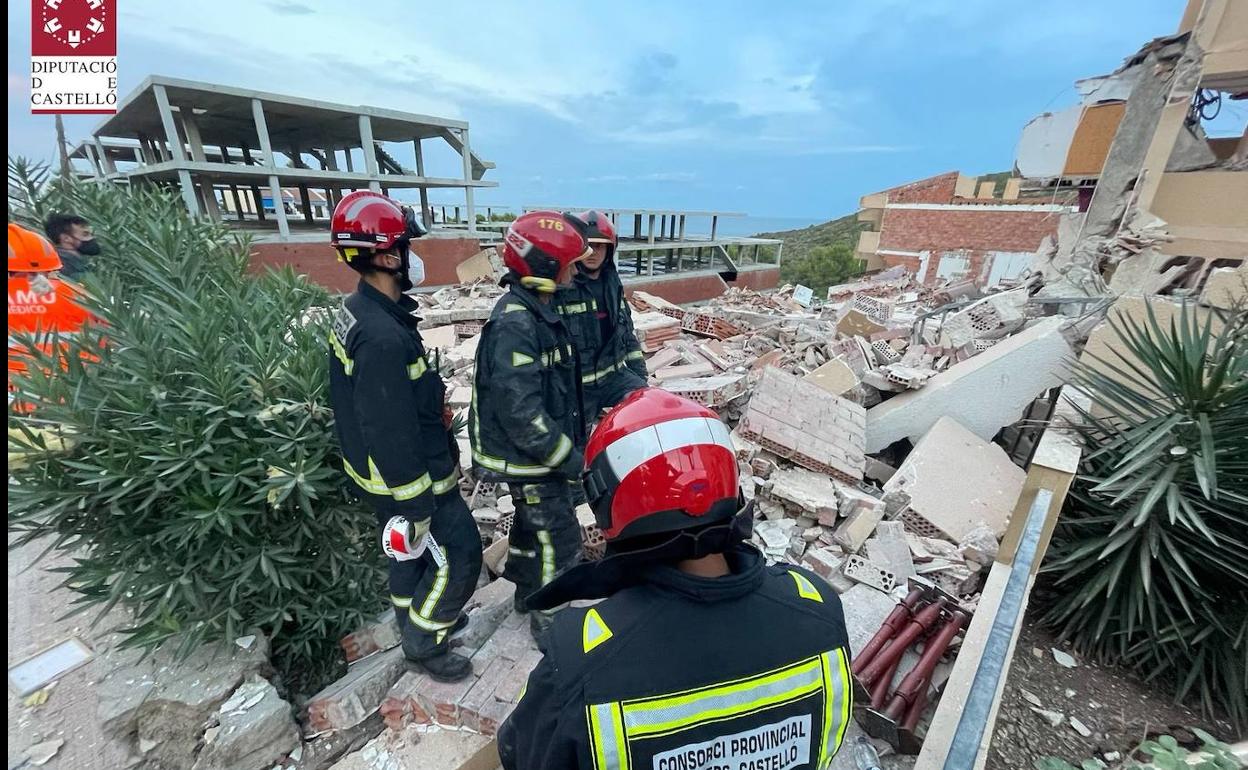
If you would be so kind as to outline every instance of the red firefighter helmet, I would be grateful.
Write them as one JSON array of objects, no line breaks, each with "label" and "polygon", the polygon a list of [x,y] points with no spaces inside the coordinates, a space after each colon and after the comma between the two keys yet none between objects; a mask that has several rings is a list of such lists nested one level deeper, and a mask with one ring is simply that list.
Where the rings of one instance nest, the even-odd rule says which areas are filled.
[{"label": "red firefighter helmet", "polygon": [[8,223],[8,273],[35,273],[56,271],[61,269],[62,261],[50,242],[37,233],[13,223]]},{"label": "red firefighter helmet", "polygon": [[618,242],[618,237],[615,225],[607,214],[600,211],[589,210],[578,214],[577,218],[585,223],[587,240],[590,244],[597,243],[607,244],[607,260],[612,262]]},{"label": "red firefighter helmet", "polygon": [[371,191],[355,191],[343,197],[334,210],[331,222],[331,244],[338,250],[341,260],[354,267],[358,264],[357,260],[367,260],[375,251],[389,249],[401,241],[423,236],[427,232],[413,210],[382,194]]},{"label": "red firefighter helmet", "polygon": [[732,520],[740,509],[737,462],[728,430],[713,411],[688,399],[654,388],[633,392],[602,419],[586,446],[585,493],[607,542],[689,530]]},{"label": "red firefighter helmet", "polygon": [[554,292],[557,278],[565,268],[590,254],[584,232],[586,225],[576,217],[551,211],[532,211],[519,216],[509,227],[504,240],[502,255],[504,264],[518,276],[522,285],[547,293]]}]

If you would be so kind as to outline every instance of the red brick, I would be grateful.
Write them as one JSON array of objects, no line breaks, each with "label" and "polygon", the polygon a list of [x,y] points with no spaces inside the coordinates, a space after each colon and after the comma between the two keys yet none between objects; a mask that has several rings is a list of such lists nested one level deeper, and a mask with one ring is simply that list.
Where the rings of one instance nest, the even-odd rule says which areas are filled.
[{"label": "red brick", "polygon": [[397,646],[401,642],[399,631],[396,624],[393,611],[387,610],[366,626],[342,639],[339,644],[343,649],[348,663],[352,663],[374,653],[390,649]]}]

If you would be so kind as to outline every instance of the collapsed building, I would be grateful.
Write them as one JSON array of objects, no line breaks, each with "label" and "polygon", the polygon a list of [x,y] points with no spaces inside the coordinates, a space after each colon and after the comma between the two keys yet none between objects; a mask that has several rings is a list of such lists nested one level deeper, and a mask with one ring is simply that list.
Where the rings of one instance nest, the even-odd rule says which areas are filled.
[{"label": "collapsed building", "polygon": [[[1164,319],[1186,301],[1201,314],[1247,301],[1243,260],[1248,254],[1248,133],[1232,142],[1205,138],[1191,104],[1198,89],[1222,89],[1226,97],[1248,94],[1248,14],[1242,3],[1191,0],[1178,34],[1149,43],[1114,75],[1080,83],[1081,102],[1056,131],[1045,116],[1024,129],[1017,170],[1001,192],[952,172],[864,198],[863,219],[878,223],[859,245],[870,271],[807,307],[788,286],[772,293],[732,288],[710,305],[682,304],[635,283],[627,291],[652,383],[715,409],[732,429],[745,494],[758,508],[753,542],[770,560],[803,563],[841,594],[854,655],[858,706],[846,743],[866,734],[892,753],[889,767],[982,767],[1027,595],[1082,453],[1063,425],[1087,408],[1086,397],[1064,385],[1070,360],[1089,349],[1102,358],[1126,355],[1102,319],[1106,315],[1143,317],[1147,294]],[[449,689],[407,673],[369,701],[394,729],[423,723],[491,732],[514,701],[522,673],[538,659],[510,608],[509,584],[496,578],[479,589],[469,617],[496,630],[473,638],[482,667],[469,683]],[[485,251],[465,263],[467,284],[422,295],[424,334],[450,381],[452,406],[468,406],[477,334],[500,290],[492,283],[498,262]],[[500,574],[514,504],[502,490],[466,477],[464,484],[481,532],[490,577]],[[587,509],[581,511],[585,559],[601,558],[603,542]],[[338,689],[316,711],[322,729],[341,729],[331,716],[345,696]],[[833,767],[853,767],[850,752],[842,752]]]}]

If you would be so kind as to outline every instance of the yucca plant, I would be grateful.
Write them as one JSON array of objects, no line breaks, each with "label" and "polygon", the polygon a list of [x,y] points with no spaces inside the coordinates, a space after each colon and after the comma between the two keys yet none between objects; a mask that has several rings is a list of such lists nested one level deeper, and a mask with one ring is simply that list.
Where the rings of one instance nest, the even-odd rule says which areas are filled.
[{"label": "yucca plant", "polygon": [[1086,654],[1130,665],[1148,677],[1174,682],[1176,699],[1195,698],[1206,714],[1227,714],[1240,728],[1248,724],[1248,316],[1241,307],[1225,314],[1185,304],[1163,325],[1151,303],[1142,322],[1123,314],[1110,320],[1122,355],[1075,364],[1072,382],[1092,398],[1093,407],[1076,427],[1085,447],[1083,462],[1048,552],[1045,620]]},{"label": "yucca plant", "polygon": [[[253,277],[246,272],[248,245],[219,224],[190,218],[176,197],[163,191],[102,185],[47,185],[40,169],[10,160],[10,190],[26,190],[32,199],[10,203],[10,216],[28,217],[55,207],[89,217],[105,249],[84,282],[87,306],[104,323],[68,341],[64,365],[36,352],[28,375],[16,383],[32,414],[9,414],[10,452],[23,451],[25,463],[10,467],[9,525],[18,546],[51,535],[53,547],[71,551],[75,562],[62,570],[82,609],[106,610],[119,603],[132,611],[126,644],[150,648],[170,641],[185,653],[206,640],[231,640],[257,627],[272,637],[275,661],[295,688],[310,691],[340,664],[336,642],[382,608],[384,565],[375,543],[375,517],[344,493],[327,395],[326,308],[331,301],[324,291],[288,270]],[[48,448],[49,436],[64,440]]]}]

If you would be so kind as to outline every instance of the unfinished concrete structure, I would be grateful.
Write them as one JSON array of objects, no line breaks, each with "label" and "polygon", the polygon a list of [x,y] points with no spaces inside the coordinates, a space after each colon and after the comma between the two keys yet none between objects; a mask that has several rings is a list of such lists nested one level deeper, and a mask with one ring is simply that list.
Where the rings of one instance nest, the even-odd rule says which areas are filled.
[{"label": "unfinished concrete structure", "polygon": [[[373,107],[341,105],[272,93],[153,75],[142,81],[71,155],[87,163],[94,177],[176,187],[191,212],[222,220],[222,208],[249,227],[268,230],[273,222],[279,240],[290,240],[292,223],[284,205],[266,207],[265,200],[281,201],[283,186],[298,190],[304,223],[314,224],[311,188],[323,190],[330,210],[345,191],[418,189],[426,224],[432,224],[427,191],[439,188],[463,188],[469,231],[475,230],[474,189],[498,185],[482,178],[495,165],[480,158],[471,148],[468,122]],[[426,175],[424,140],[443,141],[462,158],[461,173],[453,178]],[[406,144],[414,149],[415,169],[403,167],[386,144]],[[323,238],[324,225],[315,228]]]},{"label": "unfinished concrete structure", "polygon": [[[530,205],[523,210],[581,211],[594,208],[607,214],[615,225],[619,236],[616,261],[622,275],[651,276],[683,272],[713,270],[734,277],[742,266],[763,265],[779,267],[783,249],[783,241],[778,239],[724,236],[718,232],[720,218],[740,218],[747,215],[734,212],[652,209],[599,208],[586,206]],[[694,228],[709,220],[706,231],[686,230],[689,219],[695,220]],[[498,223],[499,230],[505,229],[505,223]]]}]

